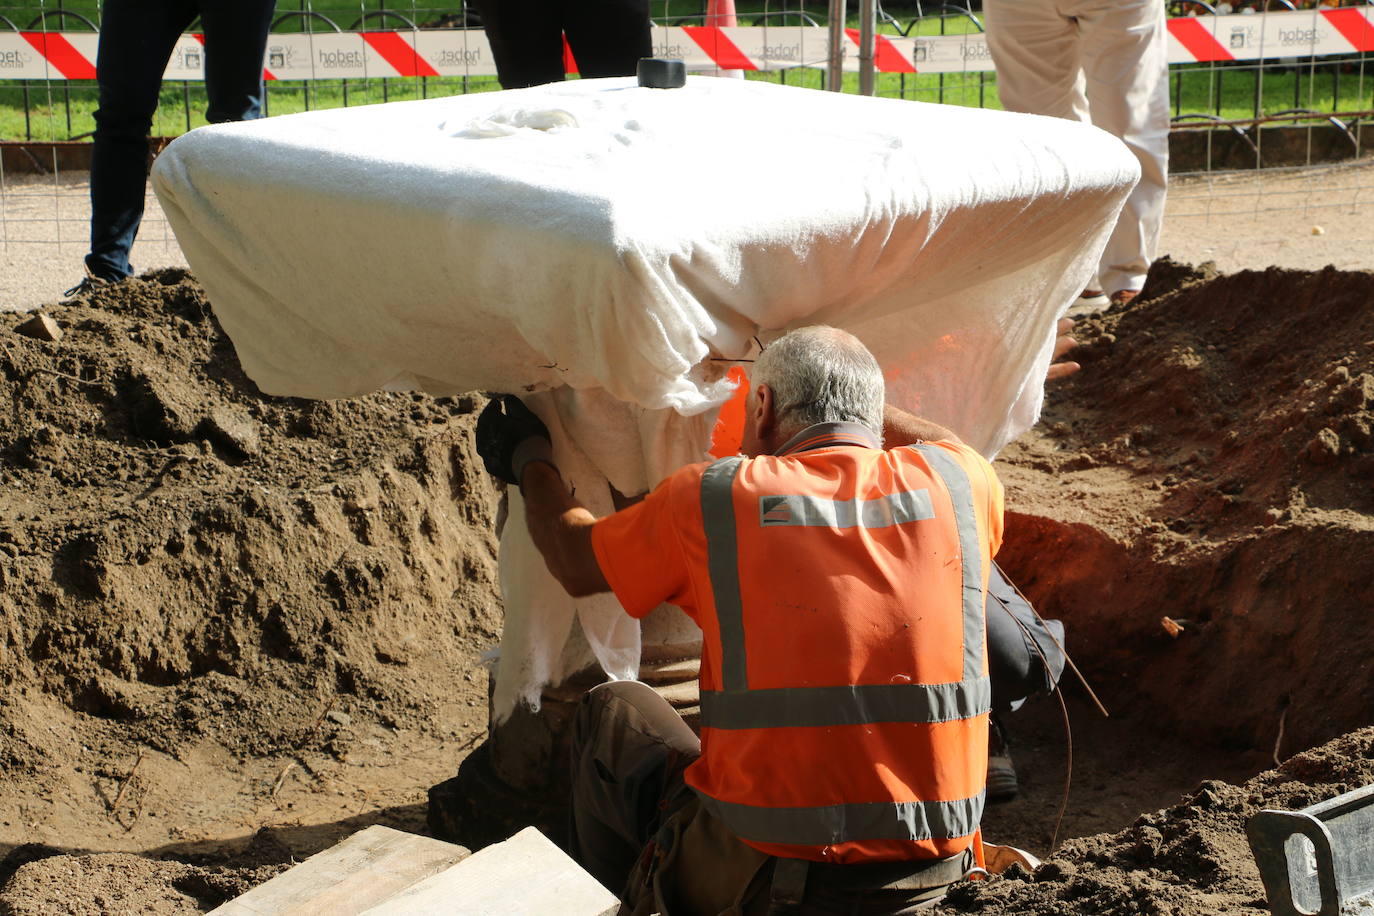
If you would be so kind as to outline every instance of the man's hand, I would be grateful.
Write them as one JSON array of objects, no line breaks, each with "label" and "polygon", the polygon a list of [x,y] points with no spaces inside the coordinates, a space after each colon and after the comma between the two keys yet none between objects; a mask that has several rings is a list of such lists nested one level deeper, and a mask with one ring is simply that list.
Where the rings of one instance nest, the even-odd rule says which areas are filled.
[{"label": "man's hand", "polygon": [[1073,319],[1065,317],[1060,319],[1057,326],[1057,337],[1051,363],[1046,376],[1046,381],[1056,381],[1076,373],[1082,367],[1075,361],[1060,361],[1066,354],[1078,346],[1078,341],[1070,335],[1074,325]]},{"label": "man's hand", "polygon": [[[525,502],[525,522],[532,539],[551,573],[572,597],[581,597],[610,590],[594,555],[591,532],[597,518],[569,493],[551,459],[552,451],[547,426],[516,397],[506,394],[492,399],[479,416],[475,432],[475,446],[489,474],[520,487]],[[547,467],[533,467],[526,476],[526,469],[540,461]]]},{"label": "man's hand", "polygon": [[489,473],[509,484],[519,485],[525,466],[534,461],[551,462],[551,444],[547,426],[514,395],[501,395],[491,400],[478,418],[475,431],[475,447]]},{"label": "man's hand", "polygon": [[883,447],[888,449],[911,445],[925,441],[944,441],[961,442],[958,436],[950,430],[933,422],[919,418],[888,403],[884,410]]}]

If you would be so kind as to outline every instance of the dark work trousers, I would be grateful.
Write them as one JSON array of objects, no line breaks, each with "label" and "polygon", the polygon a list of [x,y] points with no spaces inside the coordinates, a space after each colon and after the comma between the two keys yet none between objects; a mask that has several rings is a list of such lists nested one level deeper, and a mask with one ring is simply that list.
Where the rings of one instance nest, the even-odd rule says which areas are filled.
[{"label": "dark work trousers", "polygon": [[506,89],[521,88],[563,80],[565,76],[563,56],[563,34],[567,38],[581,78],[594,78],[635,75],[639,59],[652,56],[648,0],[474,0],[496,63],[501,86]]},{"label": "dark work trousers", "polygon": [[994,714],[1014,711],[1030,696],[1049,693],[1053,690],[1066,664],[1063,624],[1057,620],[1042,620],[1014,588],[995,563],[989,573],[986,609],[988,655]]},{"label": "dark work trousers", "polygon": [[597,686],[583,700],[573,725],[571,782],[573,789],[570,845],[582,866],[611,891],[619,891],[637,858],[672,807],[691,798],[682,781],[683,770],[700,755],[700,741],[668,702],[647,685],[633,681],[617,681]]},{"label": "dark work trousers", "polygon": [[104,0],[97,56],[98,104],[91,173],[91,249],[84,263],[97,278],[114,281],[133,273],[128,257],[144,213],[149,134],[165,68],[177,40],[199,14],[205,43],[205,83],[209,101],[207,119],[216,123],[261,117],[263,61],[275,0]]},{"label": "dark work trousers", "polygon": [[[663,912],[672,915],[727,911],[747,916],[770,911],[776,860],[742,843],[703,808],[683,782],[683,772],[700,753],[700,741],[669,704],[646,684],[622,681],[600,685],[583,698],[573,730],[571,849],[578,861],[606,887],[621,894],[624,914]],[[1028,696],[1052,691],[1064,667],[1063,626],[1057,621],[1042,622],[995,565],[990,574],[987,605],[987,641],[994,710],[1016,709]],[[923,888],[920,874],[906,874],[896,865],[812,868],[797,914],[904,914],[931,907],[942,896],[945,887]]]},{"label": "dark work trousers", "polygon": [[[741,842],[721,822],[704,809],[683,781],[684,770],[701,753],[698,739],[666,700],[642,682],[620,681],[600,685],[583,697],[573,731],[571,849],[575,858],[606,887],[621,894],[623,916],[692,916],[721,913],[754,916],[783,912],[803,916],[901,916],[935,906],[950,882],[958,880],[973,866],[971,854],[923,863],[906,862],[843,866],[807,863],[800,882],[778,877],[779,870],[795,870],[800,861],[776,859]],[[777,899],[791,889],[794,903],[783,908]],[[926,880],[936,868],[943,872],[932,887]]]}]

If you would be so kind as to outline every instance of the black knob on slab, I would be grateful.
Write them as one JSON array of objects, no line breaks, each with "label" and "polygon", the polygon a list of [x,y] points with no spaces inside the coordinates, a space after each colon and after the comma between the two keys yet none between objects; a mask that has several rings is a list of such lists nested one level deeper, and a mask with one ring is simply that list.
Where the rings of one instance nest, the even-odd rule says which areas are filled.
[{"label": "black knob on slab", "polygon": [[637,68],[638,85],[642,87],[667,89],[684,87],[686,80],[686,68],[685,61],[653,58],[643,58],[638,61]]}]

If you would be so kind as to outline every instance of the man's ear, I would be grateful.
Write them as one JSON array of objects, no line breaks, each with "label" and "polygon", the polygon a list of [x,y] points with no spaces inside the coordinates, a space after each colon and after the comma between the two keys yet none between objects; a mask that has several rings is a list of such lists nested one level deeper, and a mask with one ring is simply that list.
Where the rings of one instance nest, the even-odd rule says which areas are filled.
[{"label": "man's ear", "polygon": [[761,441],[766,441],[774,434],[776,425],[775,402],[773,391],[767,384],[761,384],[756,388],[754,403],[754,415],[756,435]]}]

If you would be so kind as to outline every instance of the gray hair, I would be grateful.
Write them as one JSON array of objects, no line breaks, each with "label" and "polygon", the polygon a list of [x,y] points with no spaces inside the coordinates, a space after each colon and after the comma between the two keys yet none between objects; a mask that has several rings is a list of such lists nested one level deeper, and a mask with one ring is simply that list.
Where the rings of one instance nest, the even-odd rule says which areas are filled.
[{"label": "gray hair", "polygon": [[810,425],[827,422],[850,422],[862,424],[882,436],[885,396],[884,380],[876,359],[859,340],[847,332],[829,326],[817,325],[795,329],[767,346],[755,362],[751,376],[752,385],[766,384],[773,391],[775,416],[780,430],[790,436]]}]

